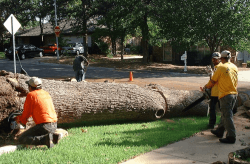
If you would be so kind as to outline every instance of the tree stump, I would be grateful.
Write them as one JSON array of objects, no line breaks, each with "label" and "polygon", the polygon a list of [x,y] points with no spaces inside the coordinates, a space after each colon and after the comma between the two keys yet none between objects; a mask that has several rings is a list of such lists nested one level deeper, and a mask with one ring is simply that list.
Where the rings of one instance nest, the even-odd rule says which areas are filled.
[{"label": "tree stump", "polygon": [[227,163],[232,164],[250,164],[250,162],[249,162],[244,159],[250,158],[250,149],[248,146],[247,148],[238,150],[234,152],[229,153],[228,157],[229,161],[228,159],[229,162]]}]

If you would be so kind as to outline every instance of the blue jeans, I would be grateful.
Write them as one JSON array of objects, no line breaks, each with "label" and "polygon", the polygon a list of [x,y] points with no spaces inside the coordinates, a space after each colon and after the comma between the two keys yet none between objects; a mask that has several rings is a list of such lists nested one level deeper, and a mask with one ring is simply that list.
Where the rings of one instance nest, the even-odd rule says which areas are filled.
[{"label": "blue jeans", "polygon": [[224,127],[227,132],[226,138],[227,137],[231,137],[236,138],[236,132],[233,120],[233,110],[237,97],[237,95],[233,94],[229,94],[231,95],[227,95],[219,100],[220,102],[220,107],[222,114],[221,120]]},{"label": "blue jeans", "polygon": [[210,105],[210,114],[209,125],[215,125],[216,121],[216,107],[217,101],[219,103],[218,97],[215,97],[211,96]]},{"label": "blue jeans", "polygon": [[75,77],[78,83],[79,82],[85,80],[85,74],[84,69],[81,69],[83,70],[75,71]]}]

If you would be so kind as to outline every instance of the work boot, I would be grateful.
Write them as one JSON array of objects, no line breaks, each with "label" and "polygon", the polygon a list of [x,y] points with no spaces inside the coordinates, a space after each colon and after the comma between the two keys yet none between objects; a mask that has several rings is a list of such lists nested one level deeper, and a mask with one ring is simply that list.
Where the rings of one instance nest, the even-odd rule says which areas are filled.
[{"label": "work boot", "polygon": [[52,134],[51,133],[47,135],[46,136],[43,140],[42,142],[44,146],[45,145],[49,148],[55,147],[54,146],[54,145],[51,138],[52,138]]},{"label": "work boot", "polygon": [[207,127],[209,129],[214,129],[214,125],[210,124],[208,124]]},{"label": "work boot", "polygon": [[61,137],[60,138],[60,134],[54,133],[53,136],[53,143],[56,144],[57,144]]},{"label": "work boot", "polygon": [[225,137],[227,138],[219,139],[219,141],[223,143],[234,144],[236,140],[236,138],[234,137]]},{"label": "work boot", "polygon": [[215,135],[219,138],[222,138],[224,133],[225,132],[220,132],[217,130],[211,130],[211,133]]}]

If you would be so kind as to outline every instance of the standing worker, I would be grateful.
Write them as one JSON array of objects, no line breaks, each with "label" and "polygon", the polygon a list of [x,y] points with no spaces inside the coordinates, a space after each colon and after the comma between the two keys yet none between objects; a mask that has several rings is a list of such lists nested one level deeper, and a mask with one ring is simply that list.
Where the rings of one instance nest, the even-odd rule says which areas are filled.
[{"label": "standing worker", "polygon": [[[208,88],[212,88],[217,82],[218,84],[219,94],[218,96],[220,104],[220,109],[222,113],[221,120],[223,125],[219,127],[215,130],[211,130],[211,133],[215,135],[220,138],[219,141],[223,143],[228,143],[232,144],[235,143],[236,139],[236,132],[233,120],[233,109],[236,102],[238,91],[237,93],[238,77],[238,68],[234,64],[230,62],[231,55],[230,51],[226,50],[221,52],[221,62],[223,63],[221,66],[217,67],[217,69],[209,82],[205,87]],[[222,138],[224,134],[225,129],[227,131],[226,138]]]},{"label": "standing worker", "polygon": [[15,119],[17,123],[22,123],[20,124],[26,125],[28,117],[33,117],[33,119],[36,125],[35,126],[28,129],[28,130],[21,134],[21,135],[18,139],[19,143],[29,145],[45,145],[49,148],[51,148],[58,142],[59,136],[60,135],[54,134],[54,138],[53,139],[53,134],[57,128],[57,115],[53,104],[52,99],[48,92],[44,91],[42,88],[42,80],[36,77],[33,77],[28,81],[25,82],[28,84],[29,92],[26,98],[22,115],[16,117]]},{"label": "standing worker", "polygon": [[[210,102],[209,104],[210,112],[209,110],[210,117],[209,121],[208,128],[213,129],[215,125],[216,121],[216,107],[217,101],[219,105],[218,97],[219,93],[218,87],[218,83],[215,83],[211,90]],[[209,75],[210,75],[210,80],[212,77],[214,72],[216,71],[217,67],[221,66],[223,64],[220,62],[221,54],[218,52],[214,52],[212,55],[212,61],[214,65],[214,70],[211,71]]]},{"label": "standing worker", "polygon": [[87,59],[83,56],[81,55],[77,55],[74,60],[73,63],[73,69],[75,72],[75,77],[77,81],[77,82],[81,82],[82,81],[86,82],[85,79],[86,69],[84,64],[86,63],[86,68],[89,64],[89,63]]}]

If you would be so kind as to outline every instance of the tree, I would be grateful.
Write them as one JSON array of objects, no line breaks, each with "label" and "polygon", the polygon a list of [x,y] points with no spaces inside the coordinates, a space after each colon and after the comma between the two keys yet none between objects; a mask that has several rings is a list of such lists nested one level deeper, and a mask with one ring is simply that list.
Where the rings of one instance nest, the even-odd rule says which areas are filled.
[{"label": "tree", "polygon": [[94,0],[70,0],[68,4],[67,13],[69,18],[74,19],[75,22],[73,23],[72,24],[74,28],[74,32],[81,33],[82,33],[83,37],[84,53],[85,56],[88,56],[88,29],[90,24],[87,22],[92,18],[94,17],[93,12],[94,9],[93,4],[96,1]]},{"label": "tree", "polygon": [[[52,13],[53,9],[54,11],[53,2],[50,0],[34,0],[32,4],[32,10],[31,17],[33,22],[34,22],[38,21],[36,20],[37,18],[39,23],[40,29],[41,41],[42,43],[42,37],[43,33],[44,23],[46,23],[49,21],[47,20]],[[43,46],[43,43],[42,44]]]},{"label": "tree", "polygon": [[[143,63],[147,63],[149,58],[148,47],[149,43],[151,44],[157,42],[155,38],[160,38],[160,36],[156,34],[158,28],[157,23],[154,18],[156,9],[154,4],[159,1],[145,0],[125,0],[127,1],[121,0],[108,0],[104,1],[99,1],[101,8],[97,8],[102,16],[103,25],[107,26],[109,30],[109,36],[111,36],[114,46],[116,38],[120,38],[123,44],[126,35],[131,34],[135,34],[139,26],[140,36],[142,37],[143,57]],[[123,46],[122,49],[123,51]]]},{"label": "tree", "polygon": [[[0,35],[2,38],[4,34],[6,35],[7,30],[4,26],[3,24],[12,13],[15,16],[22,26],[23,29],[30,21],[32,19],[30,18],[31,6],[31,1],[29,0],[1,0],[0,3]],[[2,40],[1,44],[3,44],[3,38],[0,40]]]},{"label": "tree", "polygon": [[142,41],[143,59],[142,63],[147,63],[149,58],[148,47],[148,45],[150,37],[148,22],[148,20],[152,17],[153,17],[155,10],[157,10],[154,6],[155,1],[154,3],[152,0],[133,0],[132,3],[133,5],[132,9],[132,13],[134,16],[135,17],[133,23],[139,26],[141,30],[142,36]]},{"label": "tree", "polygon": [[126,1],[116,1],[104,0],[106,1],[100,0],[102,1],[96,1],[98,5],[97,6],[98,12],[95,14],[100,15],[97,26],[103,26],[107,28],[99,28],[100,33],[102,33],[101,35],[105,37],[108,36],[111,38],[112,48],[112,52],[115,56],[116,54],[116,42],[118,38],[119,40],[120,38],[122,47],[120,48],[122,49],[121,54],[121,58],[123,61],[124,45],[126,35],[131,34],[129,33],[134,33],[134,30],[137,26],[132,23],[133,19],[133,15],[131,15],[131,11],[130,10],[131,4]]},{"label": "tree", "polygon": [[[250,21],[249,14],[250,16],[249,5],[250,5],[248,0],[232,0],[228,1],[222,0],[215,1],[211,0],[204,1],[200,0],[182,0],[180,1],[170,1],[169,3],[165,3],[164,4],[162,0],[163,7],[161,11],[163,13],[163,17],[160,18],[161,24],[161,28],[165,29],[164,34],[173,44],[175,43],[179,44],[180,42],[189,43],[187,47],[194,43],[199,42],[203,40],[209,46],[211,55],[214,51],[218,51],[218,47],[221,45],[225,45],[230,46],[236,49],[240,48],[239,47],[239,43],[243,40],[248,40],[248,36],[250,28]],[[168,10],[170,14],[164,14],[162,10]],[[165,22],[162,20],[167,20]]]}]

